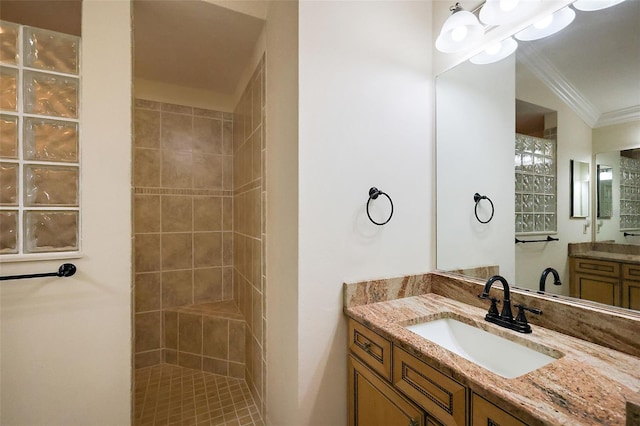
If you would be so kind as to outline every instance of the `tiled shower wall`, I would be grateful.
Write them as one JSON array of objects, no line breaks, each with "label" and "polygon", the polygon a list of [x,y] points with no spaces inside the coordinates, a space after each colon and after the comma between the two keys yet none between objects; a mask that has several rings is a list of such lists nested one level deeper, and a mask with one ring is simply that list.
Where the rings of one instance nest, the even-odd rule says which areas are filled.
[{"label": "tiled shower wall", "polygon": [[264,352],[265,306],[266,273],[265,266],[265,199],[266,201],[264,166],[266,150],[265,135],[265,79],[263,58],[257,67],[234,111],[233,143],[234,155],[234,269],[234,281],[238,306],[246,321],[245,347],[246,371],[245,375],[250,389],[260,410],[264,413],[265,397],[265,376],[266,368]]},{"label": "tiled shower wall", "polygon": [[135,104],[134,205],[135,261],[135,336],[136,368],[162,363],[162,309],[198,303],[233,299],[233,210],[232,206],[233,174],[233,114],[136,99]]}]

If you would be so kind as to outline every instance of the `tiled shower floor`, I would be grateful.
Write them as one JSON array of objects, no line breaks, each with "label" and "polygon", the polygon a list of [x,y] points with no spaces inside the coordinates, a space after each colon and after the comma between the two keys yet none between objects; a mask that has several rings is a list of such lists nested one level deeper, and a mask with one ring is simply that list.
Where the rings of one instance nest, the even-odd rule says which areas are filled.
[{"label": "tiled shower floor", "polygon": [[162,364],[135,370],[135,426],[186,425],[223,425],[228,426],[251,425],[264,425],[249,389],[244,380],[209,373],[166,364]]}]

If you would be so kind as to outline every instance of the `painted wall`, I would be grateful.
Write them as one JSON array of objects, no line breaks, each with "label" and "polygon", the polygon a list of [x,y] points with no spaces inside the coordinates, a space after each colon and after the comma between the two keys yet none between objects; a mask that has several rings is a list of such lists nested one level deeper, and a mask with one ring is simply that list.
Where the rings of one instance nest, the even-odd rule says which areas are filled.
[{"label": "painted wall", "polygon": [[595,225],[594,223],[595,241],[614,241],[618,243],[629,243],[620,231],[620,150],[597,154],[596,157],[596,164],[610,166],[612,169],[611,196],[612,202],[612,215],[608,218],[600,218],[594,217]]},{"label": "painted wall", "polygon": [[[342,283],[351,281],[432,271],[433,163],[433,89],[431,63],[431,2],[318,2],[310,1],[299,3],[299,142],[298,285],[297,376],[298,425],[338,425],[346,423],[346,321],[342,311]],[[386,192],[393,198],[395,210],[392,220],[386,226],[376,226],[368,220],[365,210],[369,189],[373,185]],[[382,221],[388,208],[383,197],[373,202],[372,215]],[[269,362],[270,374],[280,380],[279,371]],[[274,389],[270,389],[267,399],[276,397]],[[268,296],[269,310],[274,299]]]},{"label": "painted wall", "polygon": [[611,151],[635,148],[640,147],[640,120],[593,129],[593,150],[594,154]]},{"label": "painted wall", "polygon": [[[515,191],[513,157],[514,151],[515,101],[515,57],[510,57],[502,61],[488,65],[476,65],[466,62],[437,77],[437,183],[438,187],[437,220],[437,269],[448,270],[499,265],[501,274],[511,283],[515,277],[514,226],[514,195]],[[474,193],[488,196],[494,204],[494,215],[489,223],[483,224],[476,219]],[[478,217],[485,222],[491,217],[491,204],[486,200],[480,200],[477,209]]]},{"label": "painted wall", "polygon": [[570,159],[590,163],[592,148],[592,129],[561,100],[525,68],[518,64],[517,73],[516,95],[518,99],[554,110],[558,112],[557,161],[557,236],[561,241],[551,243],[523,244],[516,245],[516,284],[521,287],[538,288],[539,277],[545,267],[554,267],[560,274],[563,285],[558,287],[547,284],[547,290],[552,293],[569,295],[569,268],[567,256],[567,244],[591,241],[591,229],[585,226],[590,223],[593,212],[591,210],[588,218],[574,219],[570,218],[570,178],[569,171]]},{"label": "painted wall", "polygon": [[[124,425],[130,423],[131,412],[131,186],[131,38],[129,2],[84,1],[83,8],[81,115],[82,125],[82,246],[84,257],[73,260],[79,270],[72,278],[52,278],[3,282],[0,287],[1,339],[2,355],[0,373],[0,423],[4,425]],[[57,270],[61,260],[1,264],[2,274],[45,272]]]}]

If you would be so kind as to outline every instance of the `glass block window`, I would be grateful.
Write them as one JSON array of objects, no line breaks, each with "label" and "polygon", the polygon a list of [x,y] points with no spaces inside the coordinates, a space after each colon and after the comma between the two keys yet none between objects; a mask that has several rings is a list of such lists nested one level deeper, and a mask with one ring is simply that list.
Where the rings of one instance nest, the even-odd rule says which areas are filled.
[{"label": "glass block window", "polygon": [[621,230],[635,230],[640,229],[640,161],[632,158],[621,156],[620,159],[620,226]]},{"label": "glass block window", "polygon": [[79,63],[80,37],[0,21],[0,261],[31,257],[45,253],[76,254],[80,249],[80,217],[79,94],[80,86]]},{"label": "glass block window", "polygon": [[515,145],[515,230],[516,234],[551,234],[557,232],[557,207],[556,176],[557,172],[556,159],[556,139],[544,139],[520,134],[516,134]]}]

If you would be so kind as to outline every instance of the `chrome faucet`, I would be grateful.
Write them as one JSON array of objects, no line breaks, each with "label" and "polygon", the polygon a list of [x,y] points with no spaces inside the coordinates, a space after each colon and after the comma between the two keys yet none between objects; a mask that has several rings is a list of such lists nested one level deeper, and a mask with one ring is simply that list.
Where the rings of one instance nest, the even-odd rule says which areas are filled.
[{"label": "chrome faucet", "polygon": [[[523,333],[532,333],[531,328],[527,321],[524,311],[528,311],[539,315],[542,314],[542,310],[527,307],[523,305],[514,305],[519,309],[518,314],[515,319],[513,317],[510,298],[510,288],[506,279],[498,274],[489,278],[485,285],[482,293],[477,296],[482,299],[488,299],[492,302],[489,310],[485,317],[486,321]],[[500,281],[503,287],[504,297],[502,312],[498,315],[497,304],[499,300],[489,296],[489,292],[494,282]]]},{"label": "chrome faucet", "polygon": [[554,277],[554,285],[559,285],[563,284],[561,283],[558,271],[553,268],[549,267],[547,267],[542,273],[539,284],[539,293],[544,293],[545,291],[546,279],[550,272],[551,273],[552,273]]}]

